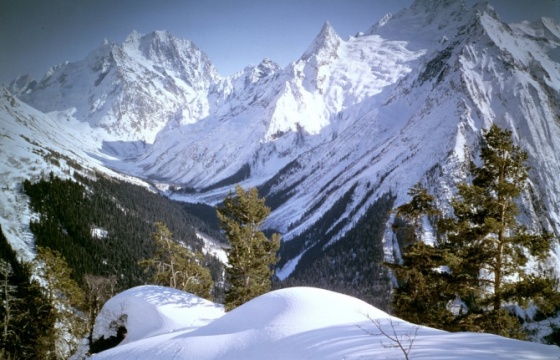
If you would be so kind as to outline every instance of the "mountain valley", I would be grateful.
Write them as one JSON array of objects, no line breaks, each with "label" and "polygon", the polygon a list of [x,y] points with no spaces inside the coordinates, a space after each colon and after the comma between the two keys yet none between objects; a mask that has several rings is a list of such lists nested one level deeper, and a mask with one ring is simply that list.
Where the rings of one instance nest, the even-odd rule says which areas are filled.
[{"label": "mountain valley", "polygon": [[[33,239],[28,222],[35,216],[20,188],[24,180],[37,181],[52,172],[63,178],[95,174],[128,181],[179,202],[215,206],[237,185],[256,187],[272,209],[266,228],[282,233],[283,242],[277,276],[287,283],[318,285],[359,297],[386,309],[391,277],[380,263],[393,260],[399,250],[390,210],[408,201],[407,190],[420,181],[436,196],[438,206],[445,214],[450,212],[449,204],[458,183],[468,178],[469,161],[477,159],[481,134],[494,123],[513,132],[515,142],[528,152],[530,169],[528,185],[520,200],[522,221],[532,232],[548,231],[560,236],[560,112],[560,25],[548,17],[534,23],[505,24],[490,5],[480,4],[470,9],[463,2],[416,0],[411,7],[385,17],[363,32],[343,40],[327,21],[303,55],[283,69],[268,58],[229,77],[220,76],[209,59],[193,42],[176,38],[165,30],[143,35],[134,31],[121,45],[107,41],[80,61],[56,65],[39,81],[23,75],[1,90],[0,109],[2,196],[0,200],[0,225],[12,247],[26,258],[33,257]],[[549,260],[560,274],[560,249],[557,245]]]}]

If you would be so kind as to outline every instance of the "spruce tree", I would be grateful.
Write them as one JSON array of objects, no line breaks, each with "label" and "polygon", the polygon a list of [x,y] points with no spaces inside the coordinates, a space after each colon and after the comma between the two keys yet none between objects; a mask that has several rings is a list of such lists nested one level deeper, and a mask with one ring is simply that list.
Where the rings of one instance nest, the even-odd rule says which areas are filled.
[{"label": "spruce tree", "polygon": [[387,264],[393,271],[396,277],[398,285],[394,292],[392,305],[396,315],[407,320],[415,323],[435,327],[448,328],[453,316],[446,305],[454,298],[453,289],[450,288],[448,272],[441,270],[446,265],[447,253],[436,244],[427,244],[422,241],[421,236],[423,229],[423,223],[431,218],[435,221],[441,213],[435,208],[434,198],[419,182],[409,190],[408,194],[411,198],[410,202],[402,205],[396,209],[396,217],[406,220],[407,224],[399,232],[404,238],[401,242],[403,249],[401,263]]},{"label": "spruce tree", "polygon": [[[528,171],[526,164],[527,154],[513,143],[510,132],[494,125],[483,134],[479,167],[472,162],[470,169],[472,181],[459,184],[457,194],[452,200],[453,217],[439,221],[437,227],[440,240],[433,248],[418,241],[421,231],[416,229],[412,237],[416,242],[403,250],[403,265],[392,265],[399,283],[394,299],[395,310],[405,318],[418,320],[422,323],[454,330],[483,331],[521,339],[524,335],[519,320],[505,309],[507,305],[517,304],[524,306],[533,303],[546,312],[553,310],[558,303],[558,296],[555,279],[544,272],[538,273],[527,271],[526,265],[532,257],[541,268],[552,247],[552,236],[545,231],[534,234],[518,223],[516,217],[519,211],[516,201],[524,189]],[[420,223],[417,216],[432,213],[431,200],[424,189],[414,187],[410,193],[413,201],[398,208],[398,212],[417,228]],[[452,300],[460,300],[460,310],[453,313],[444,311]],[[441,324],[430,323],[439,318]]]},{"label": "spruce tree", "polygon": [[185,291],[207,299],[211,299],[211,291],[213,287],[213,283],[209,269],[203,266],[204,256],[199,253],[193,253],[185,246],[173,240],[172,234],[165,224],[160,222],[155,222],[155,230],[152,236],[156,249],[152,258],[140,262],[140,265],[144,267],[147,271],[153,271],[153,276],[152,281],[157,284],[171,287]]},{"label": "spruce tree", "polygon": [[[47,359],[54,358],[54,342],[42,342],[46,334],[51,334],[55,325],[54,310],[42,294],[40,285],[37,280],[33,279],[31,265],[30,263],[23,263],[19,261],[17,255],[5,237],[0,226],[0,262],[2,262],[2,273],[6,274],[7,269],[7,285],[5,276],[1,282],[3,289],[2,293],[12,298],[4,298],[0,307],[0,318],[4,319],[7,329],[4,328],[0,344],[0,358],[17,359]],[[6,306],[9,306],[9,315],[4,313]]]},{"label": "spruce tree", "polygon": [[3,349],[5,347],[14,335],[14,331],[12,328],[16,314],[14,312],[17,299],[16,295],[17,287],[11,283],[10,279],[13,275],[13,270],[11,264],[4,259],[0,259],[0,314],[3,314],[2,319],[2,333],[0,341]]},{"label": "spruce tree", "polygon": [[548,257],[552,244],[552,235],[546,232],[539,234],[529,232],[525,227],[519,224],[516,218],[519,212],[516,201],[525,187],[528,174],[527,153],[514,144],[511,138],[511,131],[501,129],[495,125],[484,133],[480,155],[481,166],[471,165],[472,183],[459,184],[457,196],[451,202],[455,218],[443,222],[442,230],[446,231],[448,249],[454,254],[456,260],[450,264],[451,272],[458,283],[462,284],[460,296],[466,301],[472,315],[468,323],[475,331],[480,327],[487,331],[507,336],[519,337],[519,331],[511,327],[516,324],[503,309],[506,304],[517,303],[524,306],[529,302],[535,302],[542,307],[547,307],[546,298],[554,293],[554,279],[526,271],[526,265],[531,257],[542,263]]},{"label": "spruce tree", "polygon": [[226,269],[227,278],[231,286],[226,291],[225,306],[228,311],[252,299],[269,291],[271,286],[272,268],[278,260],[277,254],[280,244],[280,238],[279,234],[273,234],[269,240],[261,230],[260,230],[271,211],[265,204],[265,199],[258,196],[256,187],[246,191],[241,186],[236,185],[236,196],[230,193],[224,200],[223,204],[217,211],[220,224],[230,245],[228,251],[228,265]]}]

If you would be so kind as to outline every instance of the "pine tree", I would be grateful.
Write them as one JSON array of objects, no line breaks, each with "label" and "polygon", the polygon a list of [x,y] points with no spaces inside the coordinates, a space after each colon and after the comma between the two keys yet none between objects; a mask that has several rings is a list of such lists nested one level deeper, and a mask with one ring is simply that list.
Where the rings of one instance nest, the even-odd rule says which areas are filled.
[{"label": "pine tree", "polygon": [[246,191],[241,186],[236,185],[236,196],[230,193],[224,200],[223,204],[217,212],[221,227],[224,231],[230,245],[228,251],[228,265],[226,269],[226,274],[231,286],[226,292],[225,308],[229,311],[252,299],[269,291],[271,286],[272,268],[278,260],[277,254],[280,244],[280,235],[274,234],[269,240],[260,229],[271,211],[265,204],[265,199],[258,196],[256,187]]},{"label": "pine tree", "polygon": [[53,359],[62,358],[62,356],[57,357],[56,353],[54,337],[56,322],[55,310],[53,306],[47,302],[42,292],[42,288],[36,280],[32,280],[31,263],[20,264],[20,271],[19,276],[24,276],[18,280],[17,291],[18,298],[14,305],[14,314],[12,328],[13,334],[5,349],[12,354],[12,358],[33,359]]},{"label": "pine tree", "polygon": [[204,256],[199,253],[193,253],[183,245],[178,243],[172,239],[172,234],[164,223],[158,222],[154,224],[156,229],[152,235],[152,240],[154,241],[156,249],[153,258],[141,261],[140,264],[148,271],[154,271],[153,282],[185,291],[207,299],[211,299],[211,291],[213,287],[213,283],[209,269],[203,266]]},{"label": "pine tree", "polygon": [[55,344],[56,358],[66,358],[77,350],[79,343],[85,336],[87,329],[85,316],[83,312],[85,303],[84,293],[77,283],[71,276],[72,271],[61,254],[48,248],[38,247],[36,259],[34,261],[35,268],[39,276],[44,282],[43,293],[48,302],[55,310],[56,325],[52,330],[52,334],[45,334],[45,338],[42,341]]},{"label": "pine tree", "polygon": [[412,198],[410,202],[402,205],[396,209],[397,211],[397,216],[401,216],[411,223],[417,233],[422,230],[422,225],[421,220],[425,217],[436,217],[440,215],[440,213],[436,208],[434,202],[435,200],[433,196],[429,194],[426,188],[421,185],[421,183],[417,183],[408,191],[408,195]]},{"label": "pine tree", "polygon": [[14,332],[12,328],[14,320],[14,307],[17,300],[16,293],[17,288],[10,283],[10,277],[13,276],[13,270],[11,264],[3,259],[0,259],[0,310],[3,315],[2,324],[2,329],[1,342],[3,349],[13,336]]},{"label": "pine tree", "polygon": [[410,202],[402,205],[396,209],[396,216],[407,221],[408,225],[400,233],[404,235],[402,259],[401,263],[395,264],[387,264],[393,271],[397,279],[398,285],[394,292],[392,305],[396,315],[414,323],[435,327],[448,328],[453,316],[446,305],[454,298],[453,290],[449,285],[449,274],[441,269],[446,265],[447,253],[436,244],[427,244],[422,241],[421,236],[424,222],[432,218],[436,220],[440,213],[435,207],[434,198],[419,182],[409,190],[408,194],[411,198]]},{"label": "pine tree", "polygon": [[[395,291],[394,308],[407,319],[418,319],[422,323],[454,330],[483,331],[522,339],[523,335],[519,320],[506,310],[506,306],[515,303],[520,305],[535,304],[544,311],[551,311],[559,304],[555,278],[551,276],[528,272],[525,267],[531,257],[541,266],[551,250],[552,236],[545,232],[541,234],[531,233],[523,226],[517,223],[518,207],[516,201],[524,189],[528,170],[526,165],[527,153],[512,143],[511,132],[493,125],[483,136],[480,157],[481,166],[471,165],[472,183],[459,183],[457,196],[452,199],[453,217],[439,221],[437,228],[441,240],[433,247],[419,242],[420,229],[416,229],[412,237],[415,242],[403,251],[403,265],[392,265],[399,281],[399,289]],[[412,202],[398,208],[398,212],[417,228],[421,223],[417,217],[432,213],[429,196],[425,190],[415,187],[411,190]],[[461,311],[453,313],[442,311],[453,299],[462,301]],[[440,324],[429,323],[439,318]],[[437,271],[443,267],[446,271]]]},{"label": "pine tree", "polygon": [[504,305],[515,302],[525,306],[530,300],[546,307],[546,297],[554,292],[554,279],[544,276],[528,273],[525,269],[530,257],[542,263],[548,257],[552,244],[552,235],[546,232],[539,234],[530,233],[524,226],[518,224],[516,217],[519,212],[516,200],[524,189],[528,171],[526,164],[527,153],[514,144],[511,138],[511,131],[501,129],[494,124],[484,135],[480,156],[481,166],[471,165],[472,183],[463,183],[458,186],[458,195],[451,201],[455,217],[443,222],[442,230],[446,230],[447,246],[455,256],[456,261],[449,266],[457,281],[464,284],[460,296],[466,301],[472,314],[476,314],[474,324],[481,324],[492,332],[507,336],[516,336],[512,331],[510,320],[503,317],[508,315],[503,309]]},{"label": "pine tree", "polygon": [[[12,297],[7,304],[3,302],[0,306],[0,318],[6,320],[8,326],[0,343],[0,358],[17,359],[49,359],[55,357],[48,354],[54,354],[54,347],[52,343],[39,341],[46,334],[51,333],[55,325],[52,307],[46,301],[40,290],[38,282],[32,278],[31,263],[21,263],[18,259],[17,255],[5,237],[0,226],[0,262],[4,263],[2,267],[8,274],[7,280],[8,292]],[[6,305],[10,306],[8,319],[3,312]],[[0,281],[6,290],[5,276],[4,281]]]}]

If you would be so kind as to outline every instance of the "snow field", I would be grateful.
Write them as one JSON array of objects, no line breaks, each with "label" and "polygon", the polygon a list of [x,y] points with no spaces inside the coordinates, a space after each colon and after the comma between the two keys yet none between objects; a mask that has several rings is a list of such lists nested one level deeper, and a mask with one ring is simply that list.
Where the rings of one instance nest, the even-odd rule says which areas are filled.
[{"label": "snow field", "polygon": [[[151,286],[142,286],[125,291],[109,301],[101,311],[106,314],[122,310],[123,304],[128,314],[128,335],[121,345],[93,356],[94,359],[192,359],[200,360],[303,359],[317,360],[336,359],[402,359],[405,355],[381,331],[399,338],[404,347],[408,349],[407,336],[414,340],[409,353],[411,359],[528,359],[557,359],[560,355],[558,347],[513,340],[487,334],[451,333],[412,324],[394,317],[358,299],[326,290],[306,287],[288,288],[267,293],[225,314],[220,306],[173,289]],[[97,321],[96,326],[106,325],[107,319]]]}]

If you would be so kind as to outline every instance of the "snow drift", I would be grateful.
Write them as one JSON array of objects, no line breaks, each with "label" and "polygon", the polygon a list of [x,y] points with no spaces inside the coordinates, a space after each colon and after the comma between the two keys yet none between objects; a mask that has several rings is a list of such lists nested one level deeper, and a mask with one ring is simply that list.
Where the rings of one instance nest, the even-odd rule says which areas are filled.
[{"label": "snow drift", "polygon": [[180,330],[185,331],[189,329],[195,329],[223,315],[224,311],[222,306],[188,293],[171,288],[159,286],[141,286],[124,291],[107,302],[96,319],[93,337],[94,341],[103,336],[107,338],[114,335],[114,326],[111,326],[111,322],[119,322],[119,318],[125,315],[124,324],[127,330],[127,334],[123,344],[162,334]]},{"label": "snow drift", "polygon": [[[415,339],[410,349],[410,357],[414,359],[558,359],[560,351],[557,347],[513,340],[486,334],[458,333],[453,334],[412,324],[391,316],[360,300],[342,294],[314,288],[290,288],[271,292],[255,299],[224,315],[222,308],[192,295],[168,288],[149,286],[143,286],[125,291],[109,301],[103,308],[103,313],[108,314],[125,310],[128,315],[127,325],[128,337],[117,347],[95,355],[93,359],[194,359],[198,360],[221,359],[319,359],[397,359],[404,358],[402,351],[386,337],[380,334],[380,329],[391,335],[402,336],[403,346],[409,346],[404,336],[410,336]],[[101,317],[95,326],[103,327],[107,319]]]}]

